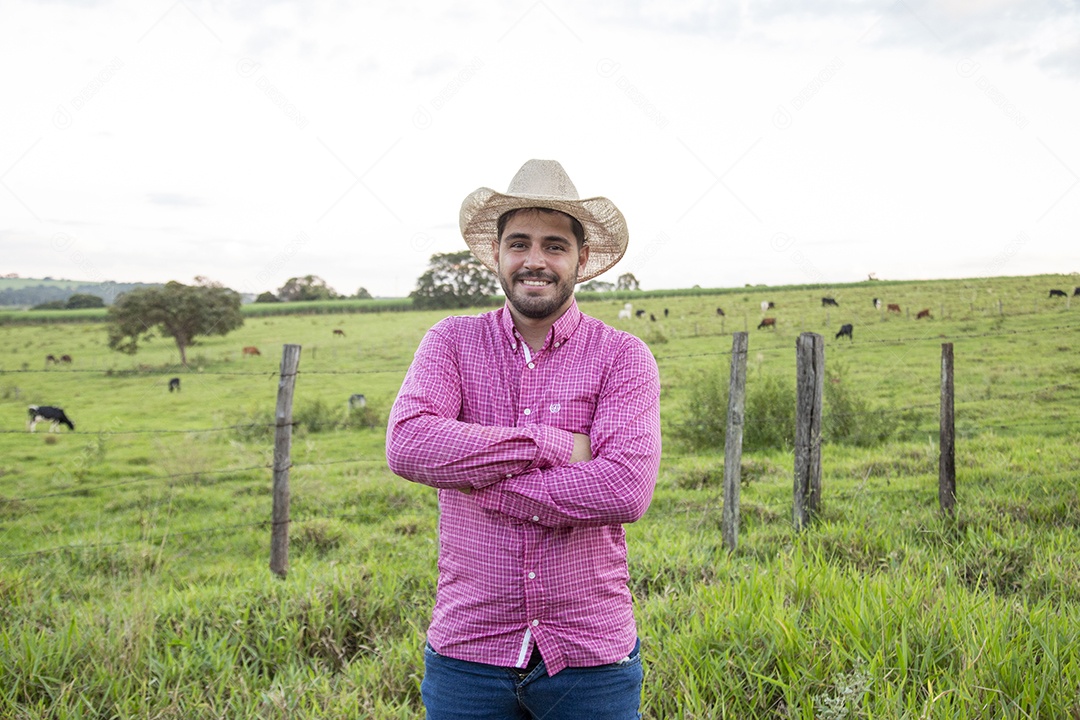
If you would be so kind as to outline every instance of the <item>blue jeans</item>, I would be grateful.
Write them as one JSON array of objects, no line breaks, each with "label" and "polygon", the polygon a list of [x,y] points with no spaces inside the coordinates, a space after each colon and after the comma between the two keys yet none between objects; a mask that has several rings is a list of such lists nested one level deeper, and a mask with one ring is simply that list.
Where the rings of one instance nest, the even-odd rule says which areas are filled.
[{"label": "blue jeans", "polygon": [[425,648],[425,674],[420,688],[429,720],[593,720],[638,720],[643,676],[639,640],[628,659],[612,664],[586,668],[566,668],[552,677],[548,676],[543,661],[530,671],[526,671],[453,659],[436,653],[428,644]]}]

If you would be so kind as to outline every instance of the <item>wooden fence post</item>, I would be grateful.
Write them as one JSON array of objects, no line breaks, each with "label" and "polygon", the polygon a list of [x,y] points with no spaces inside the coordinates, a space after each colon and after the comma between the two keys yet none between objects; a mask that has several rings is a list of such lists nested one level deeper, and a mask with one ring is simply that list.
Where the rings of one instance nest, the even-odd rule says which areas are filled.
[{"label": "wooden fence post", "polygon": [[954,363],[952,343],[942,343],[939,449],[939,503],[942,511],[949,516],[953,516],[956,496],[955,451],[954,398]]},{"label": "wooden fence post", "polygon": [[742,442],[743,436],[746,376],[748,342],[748,332],[733,333],[729,389],[729,397],[724,456],[724,485],[721,527],[723,543],[730,553],[736,549],[738,540]]},{"label": "wooden fence post", "polygon": [[795,455],[793,506],[793,520],[797,530],[803,529],[820,509],[821,481],[821,422],[824,379],[824,340],[820,334],[806,332],[797,339],[797,381]]},{"label": "wooden fence post", "polygon": [[273,496],[270,570],[283,579],[286,575],[288,564],[290,497],[289,478],[291,465],[292,403],[301,347],[292,343],[283,346],[275,419],[276,427],[273,466]]}]

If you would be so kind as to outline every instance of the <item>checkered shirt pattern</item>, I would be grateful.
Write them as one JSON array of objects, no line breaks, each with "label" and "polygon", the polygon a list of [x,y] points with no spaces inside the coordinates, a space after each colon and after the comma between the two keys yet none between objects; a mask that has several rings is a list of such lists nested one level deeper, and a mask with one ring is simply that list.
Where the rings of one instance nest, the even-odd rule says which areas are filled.
[{"label": "checkered shirt pattern", "polygon": [[[508,306],[478,316],[446,318],[429,330],[420,344],[392,410],[388,424],[387,455],[390,470],[406,479],[439,488],[439,581],[428,641],[437,652],[457,659],[509,667],[524,667],[535,643],[551,676],[566,667],[590,667],[614,662],[628,655],[636,640],[623,525],[641,518],[651,501],[660,460],[659,377],[655,360],[642,340],[582,314],[575,303],[554,324],[542,349],[531,354],[516,332]],[[590,435],[593,460],[570,464],[574,432]]]}]

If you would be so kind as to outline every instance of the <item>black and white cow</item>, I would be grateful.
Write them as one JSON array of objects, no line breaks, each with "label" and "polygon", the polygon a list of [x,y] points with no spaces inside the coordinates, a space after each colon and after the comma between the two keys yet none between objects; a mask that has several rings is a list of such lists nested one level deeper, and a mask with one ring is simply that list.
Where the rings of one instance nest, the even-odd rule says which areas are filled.
[{"label": "black and white cow", "polygon": [[54,406],[40,406],[32,405],[28,407],[29,421],[29,431],[34,433],[37,422],[49,421],[51,423],[50,432],[57,432],[60,425],[67,425],[69,429],[74,430],[75,426],[62,409]]},{"label": "black and white cow", "polygon": [[175,377],[169,380],[168,387],[170,393],[174,391],[179,392],[181,388],[180,379],[179,377]]},{"label": "black and white cow", "polygon": [[359,409],[366,407],[366,398],[364,394],[352,394],[348,401],[350,410]]}]

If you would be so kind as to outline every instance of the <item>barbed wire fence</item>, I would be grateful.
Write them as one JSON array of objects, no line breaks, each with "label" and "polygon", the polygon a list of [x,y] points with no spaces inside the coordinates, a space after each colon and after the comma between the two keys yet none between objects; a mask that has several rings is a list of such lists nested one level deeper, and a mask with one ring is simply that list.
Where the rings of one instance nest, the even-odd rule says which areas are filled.
[{"label": "barbed wire fence", "polygon": [[[272,471],[275,502],[268,519],[177,530],[168,527],[160,537],[58,545],[40,549],[0,555],[3,560],[27,559],[51,554],[81,552],[133,544],[155,544],[169,537],[220,535],[271,529],[271,570],[281,577],[287,572],[288,529],[295,522],[288,513],[288,476],[290,469],[350,465],[385,466],[385,457],[357,457],[327,461],[294,463],[286,447],[284,452],[275,451],[274,460],[269,463],[184,472],[151,474],[92,486],[81,482],[68,488],[10,498],[0,497],[0,508],[7,505],[9,515],[28,505],[63,496],[82,495],[145,483],[164,485],[187,482],[207,476],[234,476]],[[283,406],[280,391],[299,374],[299,345],[283,347],[283,365],[278,373],[243,371],[205,371],[202,376],[242,376],[279,381],[279,400],[274,423],[251,423],[196,428],[133,429],[107,428],[94,432],[74,433],[96,438],[151,435],[211,435],[251,429],[273,430],[278,439],[275,448],[290,438],[295,422],[291,415],[292,396]],[[802,500],[766,502],[764,498],[756,499],[753,506],[780,513],[790,508],[795,527],[806,527],[812,520],[821,495],[820,480],[820,425],[816,431],[801,430],[811,451],[817,453],[815,463],[803,463],[802,475],[817,473],[817,484],[805,481]],[[988,395],[987,390],[967,390],[958,397],[950,395],[953,406],[975,416],[982,403],[1005,400],[1049,399],[1068,403],[1080,399],[1080,382],[1068,380],[1026,391]],[[728,462],[725,470],[722,532],[725,546],[734,550],[738,537],[740,464]],[[746,362],[747,347],[738,348],[738,337],[746,333],[734,333],[732,350],[655,356],[660,363],[685,359],[725,359]],[[986,430],[1061,430],[1058,420],[1045,420],[979,425]],[[952,336],[957,340],[996,338],[1057,330],[1076,331],[1073,325],[1050,328],[1037,328]],[[348,371],[324,370],[304,371],[304,376],[339,375],[405,374],[402,367]],[[830,494],[831,500],[850,501],[864,499],[871,493],[865,481],[853,492]],[[893,413],[926,412],[942,408],[942,403],[926,402],[891,408]],[[912,338],[884,340],[866,339],[864,343],[906,348],[911,342],[928,342],[926,335]],[[693,460],[718,464],[717,455],[665,453],[665,461]],[[21,369],[0,371],[2,375],[39,372],[102,373],[102,369]],[[802,411],[807,418],[822,418],[820,396]],[[754,350],[767,358],[786,351],[773,346]],[[1039,475],[1048,479],[1074,479],[1072,471]],[[872,492],[889,495],[907,495],[916,491],[879,489]],[[824,380],[824,365],[812,373],[815,384]],[[345,514],[323,517],[347,522],[358,516]],[[286,367],[285,355],[293,351],[297,366]],[[954,473],[951,487],[941,497],[956,497]],[[730,419],[742,419],[744,409],[739,407]],[[722,451],[725,458],[736,454],[733,446]],[[0,430],[0,434],[25,434],[20,430]],[[158,374],[150,371],[121,371],[133,374]],[[920,430],[929,434],[942,428],[925,427]],[[79,471],[77,458],[69,474]],[[312,522],[321,518],[308,517],[299,522]],[[948,513],[952,507],[942,503],[942,511]],[[849,413],[859,419],[861,413]]]}]

